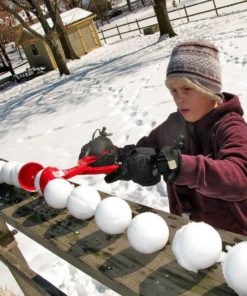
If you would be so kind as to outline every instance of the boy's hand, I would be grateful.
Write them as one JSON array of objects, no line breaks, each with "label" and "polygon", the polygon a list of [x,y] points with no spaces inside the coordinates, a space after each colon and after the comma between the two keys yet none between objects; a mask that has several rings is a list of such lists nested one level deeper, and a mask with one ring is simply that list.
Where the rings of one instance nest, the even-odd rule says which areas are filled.
[{"label": "boy's hand", "polygon": [[157,168],[160,174],[163,175],[163,178],[165,182],[174,182],[179,176],[181,168],[181,153],[180,149],[182,149],[184,145],[184,138],[185,137],[181,136],[180,137],[173,147],[167,146],[163,146],[157,154]]},{"label": "boy's hand", "polygon": [[132,150],[127,154],[121,165],[117,170],[110,174],[105,177],[105,182],[110,183],[120,180],[130,181],[130,180],[143,186],[149,186],[157,184],[160,180],[160,175],[157,169],[155,160],[156,158],[156,153],[154,148],[139,147]]}]

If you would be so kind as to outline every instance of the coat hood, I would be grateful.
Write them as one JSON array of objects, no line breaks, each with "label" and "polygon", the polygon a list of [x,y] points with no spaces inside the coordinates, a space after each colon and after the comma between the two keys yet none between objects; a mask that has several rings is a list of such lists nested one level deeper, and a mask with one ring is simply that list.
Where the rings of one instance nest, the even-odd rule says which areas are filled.
[{"label": "coat hood", "polygon": [[239,115],[243,117],[244,112],[241,106],[238,96],[228,93],[223,93],[224,97],[224,102],[221,104],[216,108],[207,114],[201,119],[194,124],[200,129],[204,129],[208,127],[211,127],[211,125],[221,119],[225,114],[230,113],[236,113],[238,117]]}]

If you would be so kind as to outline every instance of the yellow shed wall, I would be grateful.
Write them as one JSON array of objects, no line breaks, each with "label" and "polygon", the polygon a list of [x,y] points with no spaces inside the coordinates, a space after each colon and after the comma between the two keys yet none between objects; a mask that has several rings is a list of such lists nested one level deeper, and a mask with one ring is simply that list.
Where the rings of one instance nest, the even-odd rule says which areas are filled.
[{"label": "yellow shed wall", "polygon": [[[101,46],[101,44],[92,18],[91,18],[72,24],[66,27],[68,34],[69,39],[75,51],[78,56],[82,56],[96,48]],[[25,31],[23,31],[19,42],[22,46],[25,53],[28,61],[31,67],[45,66],[48,69],[52,70],[57,68],[54,58],[50,49],[43,40],[40,40],[34,37],[30,36],[30,34]],[[39,52],[39,55],[35,56],[30,48],[30,44],[35,44]],[[62,47],[61,43],[60,45],[61,49]]]}]

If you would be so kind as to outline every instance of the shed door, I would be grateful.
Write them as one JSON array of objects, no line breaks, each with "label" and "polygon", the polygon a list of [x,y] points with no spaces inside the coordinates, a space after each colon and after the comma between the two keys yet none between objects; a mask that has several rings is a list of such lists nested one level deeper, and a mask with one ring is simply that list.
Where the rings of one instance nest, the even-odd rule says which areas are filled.
[{"label": "shed door", "polygon": [[89,51],[97,46],[97,44],[95,40],[95,38],[91,29],[90,30],[90,26],[83,26],[85,27],[81,27],[80,30],[81,33],[86,46],[88,51]]},{"label": "shed door", "polygon": [[71,43],[72,44],[74,49],[77,55],[78,54],[80,56],[84,55],[86,51],[84,48],[82,42],[81,44],[79,37],[78,39],[78,34],[76,30],[74,29],[73,31],[71,30],[68,35]]}]

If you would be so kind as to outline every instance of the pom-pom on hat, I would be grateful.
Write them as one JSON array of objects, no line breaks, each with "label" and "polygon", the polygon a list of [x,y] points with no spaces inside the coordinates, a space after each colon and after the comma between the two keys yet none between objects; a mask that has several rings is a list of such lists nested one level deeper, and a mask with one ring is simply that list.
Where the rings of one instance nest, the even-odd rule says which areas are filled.
[{"label": "pom-pom on hat", "polygon": [[194,88],[206,95],[210,98],[220,103],[222,102],[221,87],[222,87],[221,76],[221,68],[219,58],[219,52],[217,48],[212,44],[207,41],[203,40],[191,40],[178,44],[173,50],[171,56],[170,61],[168,65],[166,76],[166,84],[169,88],[169,82],[173,81],[177,79],[183,79],[189,86]]}]

